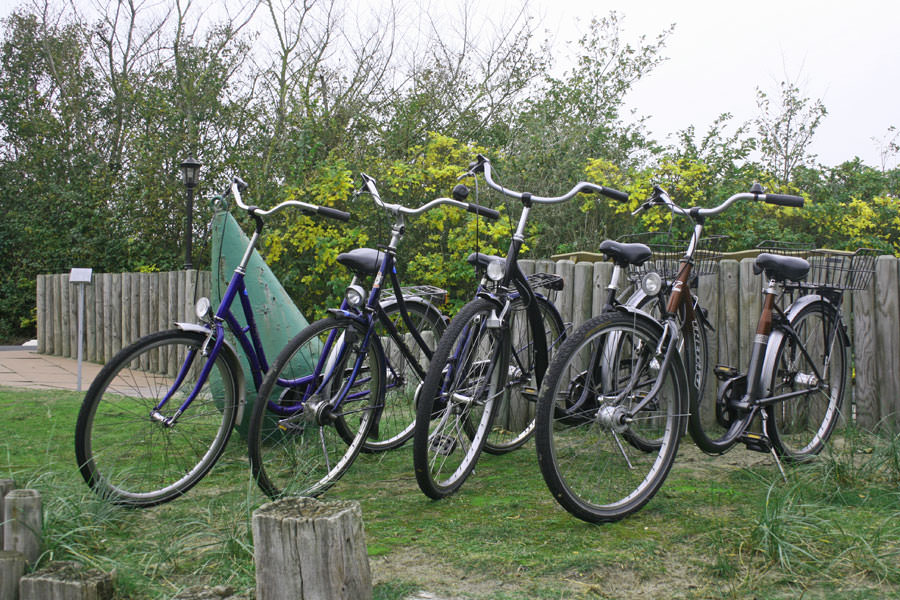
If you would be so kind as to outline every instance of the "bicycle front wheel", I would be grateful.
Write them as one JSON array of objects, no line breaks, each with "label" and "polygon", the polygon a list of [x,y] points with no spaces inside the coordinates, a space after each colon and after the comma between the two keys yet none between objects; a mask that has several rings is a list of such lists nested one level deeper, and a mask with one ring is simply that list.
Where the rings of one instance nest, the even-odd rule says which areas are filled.
[{"label": "bicycle front wheel", "polygon": [[539,396],[536,426],[536,444],[541,472],[554,498],[572,515],[589,522],[616,521],[640,509],[654,496],[664,481],[674,461],[684,424],[685,384],[680,355],[676,352],[662,373],[654,356],[661,330],[658,324],[640,315],[609,313],[589,320],[565,341],[551,364]]},{"label": "bicycle front wheel", "polygon": [[831,303],[819,301],[807,305],[791,318],[790,325],[797,337],[783,332],[777,344],[770,379],[770,396],[776,396],[796,392],[803,392],[798,395],[767,407],[769,436],[777,453],[788,460],[803,461],[819,453],[831,435],[840,416],[848,372],[847,348],[842,327],[837,322],[839,316]]},{"label": "bicycle front wheel", "polygon": [[417,482],[424,493],[434,499],[446,497],[459,489],[474,468],[490,430],[494,402],[503,394],[508,362],[504,327],[489,322],[495,304],[479,298],[465,305],[451,322],[433,357],[420,394],[414,438],[413,456]]},{"label": "bicycle front wheel", "polygon": [[348,469],[360,451],[382,403],[384,365],[382,355],[372,347],[368,329],[357,321],[338,317],[327,317],[308,326],[286,345],[267,374],[254,406],[248,432],[248,447],[253,477],[264,492],[272,498],[287,496],[317,496],[333,485]]},{"label": "bicycle front wheel", "polygon": [[[399,447],[412,437],[416,419],[416,398],[429,363],[429,356],[419,344],[403,319],[398,305],[394,303],[385,308],[385,314],[397,330],[397,337],[392,336],[380,318],[375,320],[375,331],[381,343],[385,357],[385,393],[384,406],[364,444],[363,451],[384,451]],[[446,327],[440,313],[430,304],[412,301],[406,301],[406,308],[412,324],[429,351],[433,353]],[[410,351],[409,356],[401,350],[401,343]]]},{"label": "bicycle front wheel", "polygon": [[[135,507],[147,507],[167,502],[185,493],[206,475],[224,451],[236,419],[236,368],[219,352],[207,379],[197,390],[199,374],[208,359],[200,352],[207,337],[201,333],[171,330],[148,335],[120,351],[103,368],[91,384],[81,407],[76,425],[75,448],[78,467],[84,479],[95,492],[116,504]],[[197,395],[173,424],[161,420],[174,416],[194,389]]]},{"label": "bicycle front wheel", "polygon": [[[513,300],[508,312],[509,334],[508,370],[505,391],[494,404],[495,414],[490,434],[485,442],[484,451],[493,454],[502,454],[520,448],[533,435],[538,388],[535,370],[534,340],[523,300],[519,297]],[[555,351],[563,341],[564,331],[562,319],[553,304],[543,297],[537,296],[535,298],[542,320],[548,353],[547,362],[548,366]]]}]

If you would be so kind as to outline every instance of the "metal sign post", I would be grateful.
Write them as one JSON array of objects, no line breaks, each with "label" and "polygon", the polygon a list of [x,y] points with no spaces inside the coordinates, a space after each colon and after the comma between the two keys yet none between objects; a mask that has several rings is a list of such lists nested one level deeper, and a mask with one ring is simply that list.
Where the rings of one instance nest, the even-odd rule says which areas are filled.
[{"label": "metal sign post", "polygon": [[76,285],[78,289],[78,315],[77,338],[77,391],[81,391],[83,353],[84,317],[84,292],[85,286],[91,283],[92,273],[92,268],[72,268],[70,272],[70,277],[69,282]]}]

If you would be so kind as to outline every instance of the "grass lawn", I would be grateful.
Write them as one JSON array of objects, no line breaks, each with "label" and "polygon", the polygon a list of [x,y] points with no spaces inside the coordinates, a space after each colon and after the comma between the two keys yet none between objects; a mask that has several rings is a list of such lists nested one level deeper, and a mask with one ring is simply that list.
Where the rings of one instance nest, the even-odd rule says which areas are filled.
[{"label": "grass lawn", "polygon": [[[737,449],[721,457],[704,457],[685,438],[674,469],[659,494],[642,511],[620,523],[598,526],[575,520],[552,500],[538,470],[533,443],[508,456],[483,456],[475,473],[456,495],[441,501],[427,500],[415,483],[409,446],[387,454],[361,455],[347,475],[322,498],[354,499],[361,503],[377,599],[399,599],[421,589],[445,598],[502,599],[525,598],[867,598],[900,596],[900,440],[842,431],[835,440],[833,449],[813,464],[787,467],[788,483],[783,481],[770,456]],[[116,569],[118,598],[170,598],[187,586],[226,584],[249,599],[253,595],[254,571],[250,518],[253,511],[267,500],[250,480],[243,440],[236,435],[214,471],[187,495],[166,505],[144,510],[121,510],[94,497],[77,472],[74,456],[74,425],[82,397],[75,393],[0,389],[0,478],[14,478],[18,487],[38,488],[45,502],[44,561],[74,559],[103,569]]]}]

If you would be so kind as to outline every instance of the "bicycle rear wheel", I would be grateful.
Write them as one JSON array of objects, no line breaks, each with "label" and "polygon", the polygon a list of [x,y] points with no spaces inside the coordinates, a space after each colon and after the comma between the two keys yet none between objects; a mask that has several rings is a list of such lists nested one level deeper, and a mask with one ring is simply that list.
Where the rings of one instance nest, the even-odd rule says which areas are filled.
[{"label": "bicycle rear wheel", "polygon": [[[409,358],[401,351],[398,340],[394,339],[380,320],[376,319],[375,330],[384,351],[386,367],[384,406],[363,446],[363,451],[384,451],[399,447],[412,437],[416,419],[416,400],[421,384],[421,378]],[[407,300],[406,308],[412,323],[429,349],[433,353],[446,327],[441,314],[431,304]],[[403,320],[398,305],[394,303],[385,309],[385,313],[396,328],[402,342],[407,348],[423,374],[428,368],[429,358],[416,341],[409,328]]]},{"label": "bicycle rear wheel", "polygon": [[[493,454],[503,454],[519,448],[533,435],[538,391],[535,369],[534,342],[524,303],[520,297],[512,301],[508,314],[510,347],[509,352],[509,365],[504,393],[494,403],[495,414],[490,434],[485,441],[484,451]],[[557,309],[545,298],[536,295],[535,299],[542,318],[548,354],[547,365],[563,340],[564,326]]]},{"label": "bicycle rear wheel", "polygon": [[416,478],[422,492],[434,499],[446,497],[459,489],[474,468],[490,430],[494,402],[503,394],[508,362],[504,327],[488,327],[494,304],[480,298],[465,305],[451,322],[433,357],[420,394],[414,438],[413,454]]},{"label": "bicycle rear wheel", "polygon": [[779,340],[772,340],[777,344],[769,382],[770,395],[775,396],[804,390],[808,392],[767,407],[769,436],[776,451],[787,460],[802,461],[811,458],[821,451],[839,421],[848,372],[847,346],[842,327],[836,327],[837,312],[829,302],[817,301],[807,305],[791,318],[790,325],[797,337],[782,333]]},{"label": "bicycle rear wheel", "polygon": [[[648,318],[633,314],[607,313],[586,322],[566,340],[554,358],[540,392],[536,425],[536,445],[541,472],[554,498],[572,515],[589,522],[616,521],[640,509],[654,496],[664,481],[674,461],[685,419],[685,382],[680,357],[676,352],[664,372],[659,372],[653,356],[661,333],[660,325]],[[635,411],[661,377],[661,388],[640,410]]]},{"label": "bicycle rear wheel", "polygon": [[317,496],[333,485],[348,469],[360,451],[382,402],[384,364],[382,356],[368,339],[368,329],[351,318],[327,317],[308,326],[283,349],[265,378],[254,406],[248,432],[248,447],[253,477],[264,492],[272,498],[287,496]]},{"label": "bicycle rear wheel", "polygon": [[220,352],[212,366],[210,375],[191,403],[171,426],[150,415],[157,408],[160,417],[173,417],[195,387],[206,360],[200,350],[207,338],[203,333],[171,330],[149,335],[124,348],[107,363],[91,384],[81,407],[76,425],[75,448],[78,467],[84,479],[95,492],[116,504],[135,507],[148,507],[170,501],[188,491],[208,473],[226,448],[236,417],[236,365],[227,360],[224,352]]}]

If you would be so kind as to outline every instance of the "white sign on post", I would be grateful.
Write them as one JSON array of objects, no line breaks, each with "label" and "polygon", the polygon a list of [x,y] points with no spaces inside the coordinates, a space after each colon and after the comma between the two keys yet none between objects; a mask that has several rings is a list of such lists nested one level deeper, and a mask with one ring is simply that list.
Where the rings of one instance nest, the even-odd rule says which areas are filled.
[{"label": "white sign on post", "polygon": [[83,333],[84,311],[84,287],[91,283],[92,275],[92,268],[71,268],[69,282],[77,285],[79,291],[78,298],[78,320],[77,343],[77,358],[78,362],[77,373],[77,390],[81,391],[83,352]]}]

